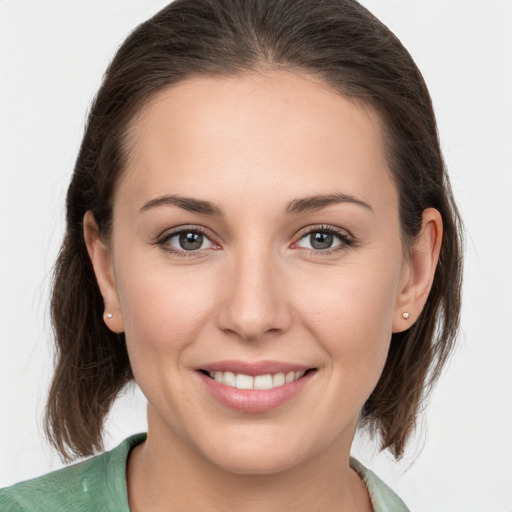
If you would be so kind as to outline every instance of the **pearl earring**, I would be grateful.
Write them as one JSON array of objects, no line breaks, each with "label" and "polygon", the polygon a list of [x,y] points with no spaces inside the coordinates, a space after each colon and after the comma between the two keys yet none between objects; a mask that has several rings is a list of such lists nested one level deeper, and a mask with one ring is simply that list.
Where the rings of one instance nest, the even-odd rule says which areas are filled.
[{"label": "pearl earring", "polygon": [[111,319],[113,316],[113,314],[111,313],[107,313],[106,317],[109,319]]},{"label": "pearl earring", "polygon": [[409,320],[410,318],[410,314],[409,312],[406,312],[402,313],[402,318],[405,320]]}]

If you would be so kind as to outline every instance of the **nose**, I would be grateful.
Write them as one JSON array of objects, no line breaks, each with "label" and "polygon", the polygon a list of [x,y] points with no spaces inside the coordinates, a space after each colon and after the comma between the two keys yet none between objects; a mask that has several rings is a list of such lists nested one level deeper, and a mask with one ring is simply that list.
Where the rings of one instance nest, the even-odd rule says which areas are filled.
[{"label": "nose", "polygon": [[226,273],[218,278],[221,280],[222,297],[218,310],[217,319],[218,325],[221,330],[235,334],[244,341],[257,341],[267,338],[272,332],[275,336],[288,330],[292,321],[292,315],[283,278],[282,263],[268,251],[256,250],[240,250],[238,254],[233,254]]}]

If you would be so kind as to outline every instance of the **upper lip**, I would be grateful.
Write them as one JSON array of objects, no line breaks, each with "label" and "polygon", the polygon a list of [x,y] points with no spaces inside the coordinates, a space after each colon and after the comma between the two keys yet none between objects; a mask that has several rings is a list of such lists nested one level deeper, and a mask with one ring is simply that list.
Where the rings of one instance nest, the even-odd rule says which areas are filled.
[{"label": "upper lip", "polygon": [[243,374],[251,376],[279,373],[281,372],[286,373],[292,371],[305,371],[313,367],[297,363],[287,362],[268,360],[251,362],[238,360],[225,360],[209,363],[198,367],[195,369],[210,372],[220,371],[223,372],[231,372],[237,374]]}]

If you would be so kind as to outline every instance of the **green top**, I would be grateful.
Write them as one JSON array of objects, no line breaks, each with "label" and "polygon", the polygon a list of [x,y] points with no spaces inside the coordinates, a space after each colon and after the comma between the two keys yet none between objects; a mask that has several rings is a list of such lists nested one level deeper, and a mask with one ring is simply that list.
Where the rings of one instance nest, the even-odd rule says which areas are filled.
[{"label": "green top", "polygon": [[[19,483],[11,487],[0,490],[0,512],[63,512],[67,511],[80,512],[129,512],[126,482],[126,465],[129,453],[133,447],[145,440],[146,433],[134,435],[126,439],[114,449],[80,463],[62,469],[34,479]],[[352,457],[349,464],[363,479],[368,488],[375,512],[409,512],[402,500],[373,473]]]}]

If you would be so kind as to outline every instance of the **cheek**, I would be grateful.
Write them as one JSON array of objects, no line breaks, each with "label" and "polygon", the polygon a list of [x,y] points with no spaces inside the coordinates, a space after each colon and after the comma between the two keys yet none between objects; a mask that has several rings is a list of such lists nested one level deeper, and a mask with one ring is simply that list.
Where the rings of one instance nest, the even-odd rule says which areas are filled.
[{"label": "cheek", "polygon": [[133,353],[142,354],[148,358],[152,352],[156,357],[180,353],[197,337],[204,324],[208,319],[211,305],[208,298],[213,295],[209,285],[211,281],[196,270],[195,273],[188,269],[174,270],[165,265],[146,265],[142,262],[127,264],[122,264],[118,288],[122,311],[127,342]]},{"label": "cheek", "polygon": [[392,332],[392,322],[400,275],[400,258],[390,258],[389,260],[373,259],[372,264],[350,265],[342,269],[333,269],[328,273],[316,274],[314,281],[315,285],[309,288],[307,293],[302,295],[300,302],[301,317],[306,328],[313,333],[330,359],[333,370],[343,382],[343,389],[353,389],[355,393],[369,394],[377,382],[385,363]]}]

